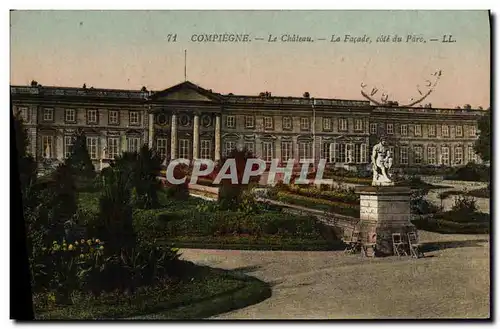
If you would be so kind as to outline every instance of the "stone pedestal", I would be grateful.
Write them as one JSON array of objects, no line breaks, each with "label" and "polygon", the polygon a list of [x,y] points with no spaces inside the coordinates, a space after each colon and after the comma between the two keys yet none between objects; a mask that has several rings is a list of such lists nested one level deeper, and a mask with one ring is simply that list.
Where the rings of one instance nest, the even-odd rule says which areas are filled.
[{"label": "stone pedestal", "polygon": [[400,233],[403,241],[408,243],[408,232],[414,232],[418,234],[417,230],[410,220],[410,199],[411,189],[406,187],[384,186],[372,186],[370,187],[361,187],[356,189],[356,193],[360,195],[360,219],[359,227],[360,237],[363,244],[376,244],[376,256],[386,256],[395,254],[393,253],[392,233]]}]

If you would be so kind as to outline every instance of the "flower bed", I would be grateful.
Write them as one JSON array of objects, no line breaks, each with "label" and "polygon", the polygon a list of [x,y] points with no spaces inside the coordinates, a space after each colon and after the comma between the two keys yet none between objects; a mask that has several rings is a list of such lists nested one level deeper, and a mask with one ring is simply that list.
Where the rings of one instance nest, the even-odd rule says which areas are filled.
[{"label": "flower bed", "polygon": [[347,204],[355,205],[359,205],[359,195],[355,194],[353,189],[335,190],[323,190],[313,187],[303,187],[300,185],[282,185],[278,188],[283,191],[302,196],[306,197],[323,199],[323,200],[339,202]]},{"label": "flower bed", "polygon": [[322,225],[313,219],[308,217],[284,213],[279,210],[268,210],[262,209],[258,212],[247,213],[240,211],[219,211],[215,203],[201,201],[197,207],[185,207],[180,210],[135,211],[134,216],[134,224],[140,235],[168,243],[173,243],[177,246],[197,248],[216,248],[224,246],[239,249],[258,249],[321,250],[330,250],[332,241],[328,241],[323,237]]},{"label": "flower bed", "polygon": [[287,192],[278,192],[274,198],[278,201],[306,207],[314,209],[326,211],[348,216],[359,218],[359,205],[342,202],[332,201],[311,197],[302,196]]},{"label": "flower bed", "polygon": [[340,182],[353,184],[362,185],[371,185],[372,183],[372,178],[354,177],[347,177],[331,175],[332,176],[325,175],[324,178],[327,179],[331,179],[335,182]]}]

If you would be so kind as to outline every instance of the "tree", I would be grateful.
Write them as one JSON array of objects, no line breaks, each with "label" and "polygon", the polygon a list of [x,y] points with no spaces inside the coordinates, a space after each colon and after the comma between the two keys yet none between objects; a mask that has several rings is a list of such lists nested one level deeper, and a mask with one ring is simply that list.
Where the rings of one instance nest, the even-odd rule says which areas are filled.
[{"label": "tree", "polygon": [[252,184],[255,184],[259,182],[260,178],[259,176],[252,176],[247,184],[243,184],[243,176],[245,167],[248,160],[255,157],[251,152],[245,149],[241,150],[233,149],[228,155],[218,166],[215,170],[215,172],[219,173],[227,159],[234,159],[235,161],[237,173],[237,183],[235,184],[229,179],[222,179],[220,184],[219,195],[219,208],[227,210],[235,210],[240,209],[242,205],[247,203],[249,194],[247,192]]},{"label": "tree", "polygon": [[475,152],[480,156],[483,161],[490,161],[491,139],[491,110],[488,108],[485,113],[478,122],[478,129],[480,132],[479,136],[475,143],[474,148]]},{"label": "tree", "polygon": [[131,199],[131,195],[132,183],[128,172],[116,167],[109,171],[106,179],[106,183],[102,194],[100,198],[100,217],[105,229],[103,239],[109,242],[109,246],[116,252],[127,250],[134,247],[136,243],[136,236],[133,227],[132,208],[130,203]]},{"label": "tree", "polygon": [[95,169],[87,149],[87,139],[85,133],[82,131],[80,131],[76,134],[73,146],[72,151],[69,157],[66,161],[67,164],[71,170],[74,178],[76,182],[76,187],[79,189],[88,186],[90,182],[95,178],[96,174]]},{"label": "tree", "polygon": [[159,176],[161,168],[161,158],[144,144],[138,152],[127,152],[116,158],[110,167],[125,173],[130,178],[133,191],[133,202],[138,208],[149,209],[156,207],[158,204],[158,190],[162,187],[157,177]]},{"label": "tree", "polygon": [[137,164],[133,173],[134,184],[136,195],[134,202],[139,208],[150,209],[158,206],[158,195],[157,193],[161,186],[158,179],[161,169],[161,160],[160,156],[151,150],[147,145],[143,145],[138,153]]},{"label": "tree", "polygon": [[26,152],[29,144],[28,139],[28,135],[23,123],[23,121],[19,113],[14,116],[13,124],[14,122],[15,141],[17,152],[17,162],[19,170],[23,207],[26,208],[35,206],[37,202],[36,196],[33,190],[37,177],[37,167],[36,162],[32,156]]},{"label": "tree", "polygon": [[73,218],[77,211],[77,203],[76,192],[73,174],[68,164],[64,163],[59,165],[53,175],[53,180],[50,185],[50,189],[52,193],[53,200],[52,201],[52,215],[51,222],[53,226],[53,230],[59,235],[64,231],[64,223]]}]

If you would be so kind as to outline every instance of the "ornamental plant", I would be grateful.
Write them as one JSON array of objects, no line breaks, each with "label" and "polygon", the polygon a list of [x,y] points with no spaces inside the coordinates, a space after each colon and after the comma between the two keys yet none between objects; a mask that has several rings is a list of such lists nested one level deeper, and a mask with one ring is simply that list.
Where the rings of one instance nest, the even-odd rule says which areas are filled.
[{"label": "ornamental plant", "polygon": [[54,293],[56,303],[69,303],[71,294],[75,291],[84,289],[92,290],[91,283],[97,282],[96,278],[106,269],[105,265],[108,260],[105,256],[105,252],[104,243],[97,239],[92,239],[77,241],[71,243],[64,240],[60,241],[53,241],[52,245],[42,250],[44,254],[42,261],[34,266],[38,275],[40,285],[34,287],[36,292],[47,291]]}]

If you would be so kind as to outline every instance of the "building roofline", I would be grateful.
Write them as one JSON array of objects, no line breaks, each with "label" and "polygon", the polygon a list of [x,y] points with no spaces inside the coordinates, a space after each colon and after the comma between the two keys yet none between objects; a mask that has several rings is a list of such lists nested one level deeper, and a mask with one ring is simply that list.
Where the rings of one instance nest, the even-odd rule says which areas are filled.
[{"label": "building roofline", "polygon": [[210,95],[214,98],[230,104],[247,103],[259,103],[263,104],[290,105],[312,105],[315,100],[316,106],[340,105],[350,106],[369,107],[375,110],[414,110],[415,112],[444,111],[463,112],[472,113],[470,112],[486,113],[488,109],[480,109],[446,108],[442,107],[434,108],[415,106],[410,107],[395,105],[382,106],[378,105],[372,105],[370,101],[359,99],[351,99],[304,97],[291,96],[251,95],[221,94],[202,87],[190,81],[184,81],[168,88],[161,90],[151,90],[145,91],[129,89],[103,88],[87,87],[88,88],[78,87],[50,86],[10,85],[12,95],[12,89],[23,89],[27,92],[21,92],[18,94],[29,94],[33,95],[40,94],[40,90],[61,91],[71,91],[76,93],[68,96],[91,96],[92,92],[103,93],[97,96],[108,96],[112,97],[114,95],[106,95],[106,93],[114,93],[118,94],[138,96],[137,98],[150,99],[159,94],[186,86],[197,90],[206,95]]}]

